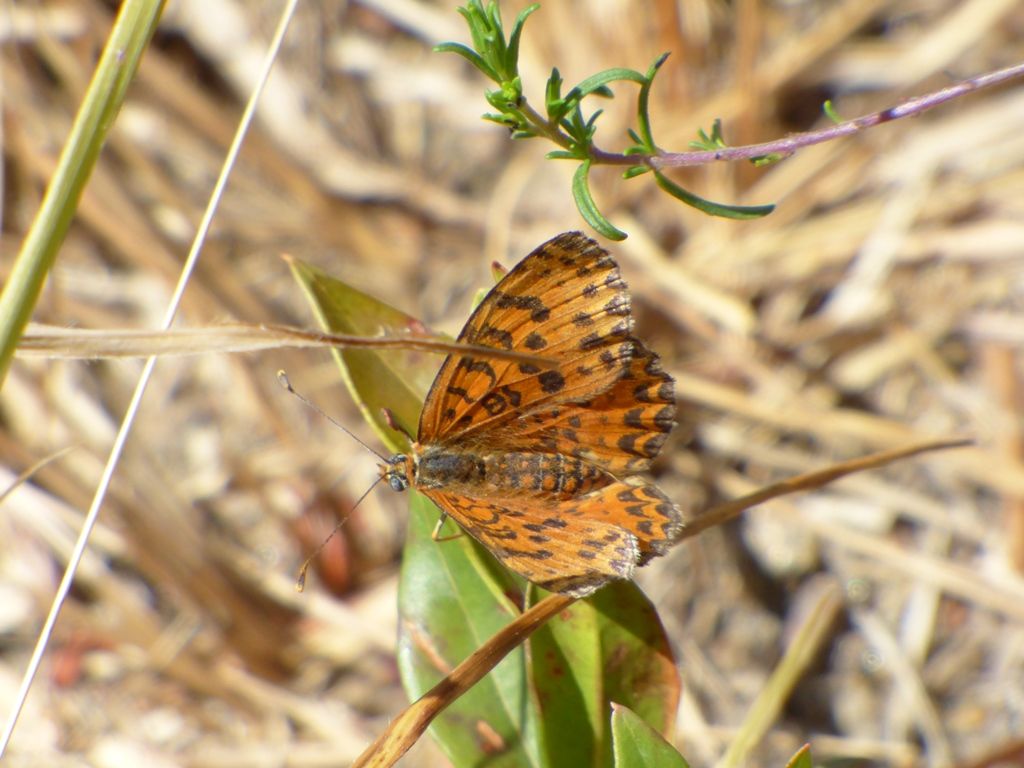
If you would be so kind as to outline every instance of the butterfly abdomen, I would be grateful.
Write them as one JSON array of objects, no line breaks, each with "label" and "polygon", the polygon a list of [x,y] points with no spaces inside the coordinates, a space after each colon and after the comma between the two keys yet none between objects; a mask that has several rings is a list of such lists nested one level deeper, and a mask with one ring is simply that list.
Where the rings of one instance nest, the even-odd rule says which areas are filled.
[{"label": "butterfly abdomen", "polygon": [[549,498],[570,498],[607,485],[613,479],[600,469],[580,459],[564,455],[527,452],[484,452],[450,451],[437,447],[429,447],[419,456],[414,483],[421,488],[444,488],[450,492],[456,487],[467,496],[479,498],[542,494]]}]

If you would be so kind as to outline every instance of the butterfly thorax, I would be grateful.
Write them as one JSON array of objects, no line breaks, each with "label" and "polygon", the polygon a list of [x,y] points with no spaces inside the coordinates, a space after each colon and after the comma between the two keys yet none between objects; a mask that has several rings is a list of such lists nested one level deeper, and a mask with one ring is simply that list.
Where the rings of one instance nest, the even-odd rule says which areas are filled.
[{"label": "butterfly thorax", "polygon": [[417,445],[411,455],[395,454],[382,469],[382,475],[394,490],[405,490],[409,485],[420,490],[444,489],[446,493],[459,493],[471,498],[506,497],[518,495],[542,494],[551,498],[571,498],[605,486],[614,480],[605,471],[580,459],[559,454],[547,454],[532,452],[511,452],[455,450],[442,446],[427,446],[419,450]]}]

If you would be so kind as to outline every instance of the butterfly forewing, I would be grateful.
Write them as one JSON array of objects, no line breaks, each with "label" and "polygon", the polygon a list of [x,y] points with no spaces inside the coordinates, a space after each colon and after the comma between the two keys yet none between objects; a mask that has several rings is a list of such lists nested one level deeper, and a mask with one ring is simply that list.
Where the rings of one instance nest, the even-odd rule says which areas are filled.
[{"label": "butterfly forewing", "polygon": [[661,368],[656,356],[635,340],[634,354],[624,375],[607,390],[590,400],[576,403],[571,407],[544,408],[522,414],[504,436],[507,447],[520,450],[540,446],[547,451],[584,459],[617,476],[646,471],[666,440],[675,423],[675,406],[673,381]]},{"label": "butterfly forewing", "polygon": [[523,412],[568,401],[586,400],[604,391],[623,375],[633,354],[634,343],[629,336],[632,326],[628,293],[613,259],[594,242],[578,233],[565,233],[539,247],[504,277],[477,307],[457,339],[461,342],[535,352],[560,363],[556,369],[455,354],[446,359],[426,399],[419,427],[419,442],[448,442],[510,422]]}]

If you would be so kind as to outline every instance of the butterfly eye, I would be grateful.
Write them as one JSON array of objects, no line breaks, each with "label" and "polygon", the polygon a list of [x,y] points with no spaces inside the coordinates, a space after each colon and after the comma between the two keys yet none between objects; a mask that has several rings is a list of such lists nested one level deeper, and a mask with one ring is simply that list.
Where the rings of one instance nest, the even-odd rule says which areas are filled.
[{"label": "butterfly eye", "polygon": [[388,459],[385,465],[380,466],[382,475],[389,485],[395,491],[400,492],[406,490],[409,485],[409,481],[405,474],[405,465],[407,461],[407,457],[403,454],[395,454]]}]

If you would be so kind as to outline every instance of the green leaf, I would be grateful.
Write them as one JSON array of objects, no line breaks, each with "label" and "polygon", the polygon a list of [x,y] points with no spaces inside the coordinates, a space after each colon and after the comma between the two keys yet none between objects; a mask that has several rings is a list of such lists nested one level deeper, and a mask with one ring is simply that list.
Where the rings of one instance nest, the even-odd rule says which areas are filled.
[{"label": "green leaf", "polygon": [[809,744],[804,744],[793,756],[788,762],[786,768],[813,768],[813,761],[811,755]]},{"label": "green leaf", "polygon": [[565,95],[566,100],[570,99],[579,100],[592,94],[606,96],[612,96],[611,90],[607,87],[609,83],[613,83],[619,80],[643,84],[643,76],[635,70],[630,70],[623,67],[617,67],[610,70],[605,70],[589,77],[573,87]]},{"label": "green leaf", "polygon": [[612,732],[614,747],[614,764],[616,768],[648,768],[652,766],[660,768],[689,768],[687,762],[671,744],[666,741],[639,716],[626,707],[615,704],[613,708],[612,721]]},{"label": "green leaf", "polygon": [[837,113],[831,100],[826,100],[823,104],[823,111],[825,114],[833,123],[838,124],[844,122],[843,118]]},{"label": "green leaf", "polygon": [[688,191],[671,181],[658,170],[654,170],[656,181],[659,187],[670,194],[688,205],[710,215],[737,220],[746,220],[764,217],[774,211],[775,205],[749,206],[734,206],[708,201]]},{"label": "green leaf", "polygon": [[579,154],[565,150],[554,150],[549,152],[544,156],[548,159],[560,159],[579,160],[580,158]]},{"label": "green leaf", "polygon": [[598,73],[583,80],[570,91],[577,94],[576,98],[581,99],[588,95],[593,94],[604,89],[605,93],[600,94],[610,96],[612,92],[605,87],[610,83],[620,81],[629,81],[644,84],[645,80],[644,75],[634,70],[626,68],[612,68]]},{"label": "green leaf", "polygon": [[[399,608],[401,615],[398,660],[401,676],[411,698],[418,698],[443,676],[438,667],[454,667],[519,612],[509,595],[522,595],[524,583],[499,565],[485,549],[467,535],[454,541],[436,542],[430,537],[440,512],[427,498],[411,492],[409,528],[399,583]],[[489,759],[488,765],[505,766],[538,765],[538,747],[524,734],[534,715],[526,709],[523,650],[514,651],[484,680],[436,719],[431,731],[455,765],[473,765]],[[403,427],[415,435],[421,403],[440,364],[440,357],[414,351],[337,350],[343,377],[364,414],[392,451],[405,451],[404,439],[386,426],[379,410],[388,406]],[[334,332],[370,335],[383,331],[395,335],[419,324],[415,319],[305,264],[294,262],[291,267],[323,326]],[[480,729],[484,724],[509,747],[497,760],[489,752],[489,742],[481,742]]]},{"label": "green leaf", "polygon": [[[600,617],[589,600],[575,603],[535,632],[528,641],[528,677],[534,702],[540,714],[538,728],[547,763],[552,766],[586,765],[591,766],[609,765],[611,746],[607,730],[608,704],[604,696],[603,657],[601,644]],[[549,593],[536,589],[536,603]]]},{"label": "green leaf", "polygon": [[[584,601],[576,602],[529,638],[529,677],[540,717],[538,726],[547,759],[551,765],[610,765],[612,749],[608,709],[614,701],[631,707],[657,732],[670,733],[680,697],[680,681],[667,637],[651,602],[633,582],[614,582]],[[537,589],[537,600],[547,593]]]},{"label": "green leaf", "polygon": [[606,238],[617,241],[625,239],[627,235],[609,222],[599,211],[593,199],[589,188],[588,177],[591,161],[586,159],[579,167],[574,175],[572,185],[572,193],[578,209],[581,215],[593,229]]},{"label": "green leaf", "polygon": [[702,129],[698,129],[698,140],[689,142],[690,148],[701,151],[713,151],[719,149],[727,148],[728,146],[723,137],[721,119],[716,118],[712,126],[711,134],[709,135]]},{"label": "green leaf", "polygon": [[446,42],[434,46],[433,51],[441,53],[448,52],[454,53],[464,58],[489,78],[497,82],[499,81],[498,74],[477,52],[462,44],[453,42]]},{"label": "green leaf", "polygon": [[[380,410],[386,407],[392,412],[398,424],[411,434],[416,433],[421,403],[442,360],[440,356],[420,352],[399,350],[379,351],[367,349],[334,349],[333,353],[340,367],[345,382],[367,421],[391,450],[400,451],[407,449],[404,439],[388,427]],[[416,319],[330,276],[316,268],[296,260],[291,263],[292,273],[306,294],[321,325],[331,332],[368,336],[381,334],[400,335],[420,326]]]},{"label": "green leaf", "polygon": [[545,105],[549,120],[556,123],[563,117],[568,107],[561,97],[561,87],[563,82],[558,68],[553,68],[545,88]]},{"label": "green leaf", "polygon": [[[453,541],[436,542],[431,537],[439,511],[427,498],[412,492],[408,538],[404,551],[399,586],[399,639],[397,660],[402,680],[410,699],[417,699],[443,678],[443,670],[453,668],[517,615],[519,609],[506,595],[521,595],[523,584],[502,568],[469,535]],[[543,765],[532,723],[536,715],[529,703],[524,676],[524,651],[521,646],[508,655],[493,671],[439,715],[429,730],[453,765],[484,765],[512,768]],[[494,755],[493,742],[498,741],[505,747]],[[481,732],[489,733],[489,739],[481,739]]]},{"label": "green leaf", "polygon": [[601,640],[606,700],[627,706],[642,717],[649,726],[666,736],[672,733],[681,692],[681,683],[669,640],[653,604],[633,582],[614,582],[594,595],[589,601],[600,615]]},{"label": "green leaf", "polygon": [[534,3],[522,10],[518,15],[515,22],[510,36],[506,54],[506,63],[510,71],[514,73],[518,73],[518,59],[521,34],[525,21],[532,13],[540,8],[540,3]]},{"label": "green leaf", "polygon": [[479,0],[471,0],[466,7],[459,7],[457,10],[466,20],[475,49],[483,54],[489,51],[493,36],[490,30],[490,21]]},{"label": "green leaf", "polygon": [[652,169],[648,166],[644,165],[636,165],[626,170],[623,174],[623,179],[630,179],[639,176],[648,172]]},{"label": "green leaf", "polygon": [[638,122],[640,130],[640,137],[635,132],[630,131],[631,136],[644,153],[655,154],[658,150],[653,138],[653,134],[650,122],[649,111],[649,94],[655,76],[669,54],[664,52],[651,66],[644,77],[638,97]]}]

